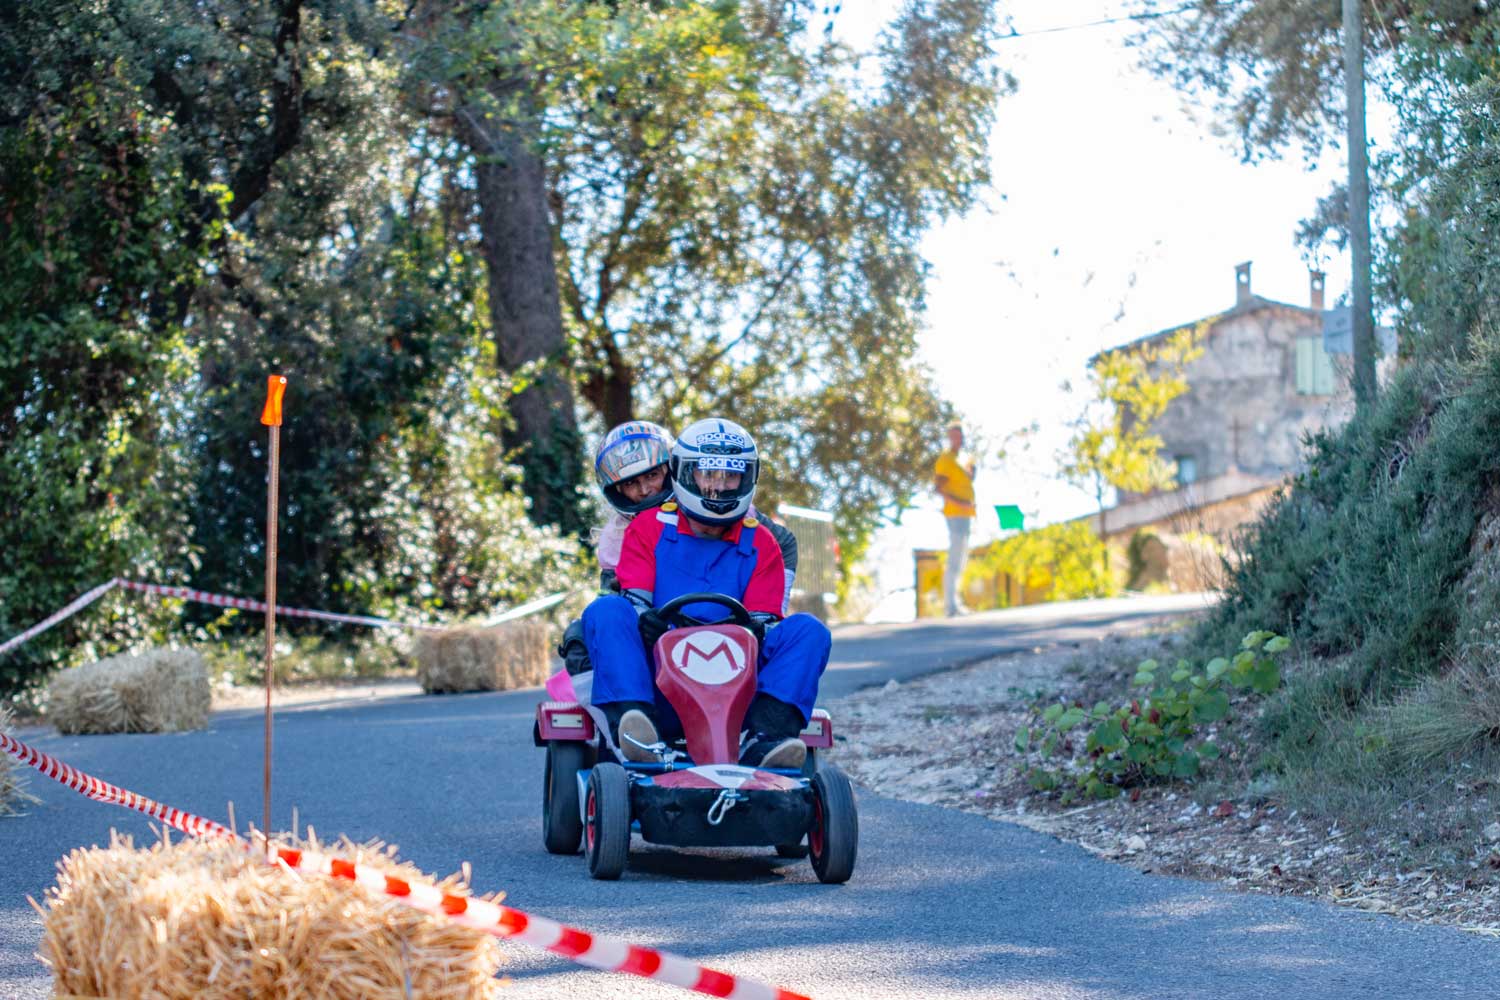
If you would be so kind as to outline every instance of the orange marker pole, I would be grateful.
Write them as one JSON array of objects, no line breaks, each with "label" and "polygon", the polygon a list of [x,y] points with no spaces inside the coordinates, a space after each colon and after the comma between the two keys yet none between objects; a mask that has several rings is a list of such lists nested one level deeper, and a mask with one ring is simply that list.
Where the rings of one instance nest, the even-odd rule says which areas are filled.
[{"label": "orange marker pole", "polygon": [[279,442],[282,419],[282,399],[287,382],[285,376],[271,375],[268,379],[267,394],[260,422],[269,428],[269,465],[266,544],[266,580],[265,663],[264,667],[265,689],[264,778],[263,832],[269,853],[271,829],[272,743],[272,697],[277,566],[277,517],[279,502]]}]

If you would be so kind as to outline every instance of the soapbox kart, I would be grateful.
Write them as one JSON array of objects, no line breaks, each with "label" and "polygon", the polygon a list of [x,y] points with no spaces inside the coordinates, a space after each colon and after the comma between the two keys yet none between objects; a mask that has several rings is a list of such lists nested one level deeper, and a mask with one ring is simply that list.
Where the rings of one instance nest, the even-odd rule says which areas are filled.
[{"label": "soapbox kart", "polygon": [[[750,768],[738,764],[742,720],[755,693],[759,651],[747,610],[725,594],[694,593],[675,598],[659,611],[673,627],[655,643],[656,685],[679,716],[684,737],[649,747],[656,762],[629,762],[614,743],[601,709],[562,698],[538,705],[533,741],[546,749],[543,807],[544,844],[549,853],[575,854],[581,841],[590,874],[597,879],[617,879],[625,871],[633,831],[652,844],[686,847],[774,846],[782,858],[808,857],[820,882],[841,883],[850,879],[856,859],[858,832],[856,801],[848,777],[819,755],[833,745],[832,722],[827,712],[817,708],[801,736],[808,750],[802,769]],[[715,604],[730,612],[721,622],[704,623],[683,612],[685,606]],[[548,684],[554,699],[572,689]]]}]

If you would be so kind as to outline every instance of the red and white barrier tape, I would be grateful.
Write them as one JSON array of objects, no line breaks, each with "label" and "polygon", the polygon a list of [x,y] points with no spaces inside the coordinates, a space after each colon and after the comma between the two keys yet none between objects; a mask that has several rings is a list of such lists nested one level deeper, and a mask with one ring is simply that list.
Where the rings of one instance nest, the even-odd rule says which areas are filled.
[{"label": "red and white barrier tape", "polygon": [[[87,592],[53,615],[0,644],[0,656],[43,632],[91,604],[115,587],[217,606],[264,612],[267,604],[259,600],[216,594],[185,587],[166,586],[116,578]],[[289,607],[277,605],[277,615],[381,627],[395,627],[438,632],[441,626],[403,623],[387,619]]]},{"label": "red and white barrier tape", "polygon": [[[252,599],[215,594],[184,587],[156,585],[121,579],[114,582],[122,588],[144,592],[159,596],[180,599],[217,606],[264,612],[267,606],[264,602]],[[441,631],[441,626],[423,624],[409,624],[376,617],[352,615],[316,610],[294,608],[277,605],[276,610],[277,615],[365,625],[373,627],[395,627],[429,631]]]},{"label": "red and white barrier tape", "polygon": [[85,593],[49,617],[25,630],[16,636],[0,644],[0,656],[69,617],[95,601],[117,585],[118,580],[112,580]]},{"label": "red and white barrier tape", "polygon": [[53,780],[96,801],[120,806],[141,812],[187,834],[198,837],[226,837],[240,839],[234,832],[214,822],[160,803],[148,798],[110,784],[78,770],[0,731],[0,747]]},{"label": "red and white barrier tape", "polygon": [[[352,881],[373,892],[392,897],[406,905],[486,933],[544,949],[591,968],[636,975],[682,987],[706,995],[739,1000],[811,1000],[807,996],[698,965],[680,956],[593,934],[486,900],[449,894],[433,885],[408,881],[384,874],[376,867],[310,851],[277,848],[277,861],[290,869]],[[236,833],[214,822],[162,804],[94,778],[1,732],[0,748],[54,780],[95,800],[136,809],[192,837],[229,837],[249,847]]]}]

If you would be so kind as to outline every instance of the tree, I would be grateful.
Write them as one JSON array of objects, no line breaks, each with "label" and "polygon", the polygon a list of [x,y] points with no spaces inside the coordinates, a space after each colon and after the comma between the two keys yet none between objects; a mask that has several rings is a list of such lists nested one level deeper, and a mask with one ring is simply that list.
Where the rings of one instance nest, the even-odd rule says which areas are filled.
[{"label": "tree", "polygon": [[[988,0],[922,0],[910,3],[875,57],[884,75],[871,76],[854,53],[810,36],[810,2],[620,0],[611,3],[427,5],[407,26],[419,40],[404,55],[411,85],[434,116],[448,115],[474,158],[477,189],[486,207],[482,224],[490,267],[490,301],[501,364],[545,404],[527,418],[522,393],[511,406],[530,495],[572,495],[576,466],[545,442],[571,440],[570,431],[547,422],[572,414],[553,375],[567,371],[589,411],[586,421],[606,426],[642,415],[673,426],[712,412],[729,412],[787,449],[775,453],[766,493],[840,509],[846,560],[856,558],[877,517],[899,510],[921,478],[925,447],[947,415],[922,366],[912,364],[926,275],[916,245],[932,221],[970,207],[986,180],[986,140],[995,97],[1009,85],[992,67],[993,14]],[[549,316],[551,274],[538,275],[536,207],[549,210],[566,350]],[[508,280],[532,295],[525,348],[507,347],[502,331]],[[833,412],[848,423],[829,429]]]},{"label": "tree", "polygon": [[986,0],[924,0],[908,3],[872,58],[809,37],[809,5],[765,2],[706,4],[617,4],[570,70],[546,122],[562,296],[581,396],[600,425],[642,416],[673,426],[714,412],[727,413],[757,430],[770,455],[764,497],[837,509],[845,565],[858,557],[879,518],[897,513],[924,481],[929,447],[950,414],[915,355],[927,277],[918,242],[934,221],[971,208],[987,180],[987,137],[996,99],[1010,84],[993,66],[994,16]]},{"label": "tree", "polygon": [[[1500,44],[1500,14],[1486,5],[1450,0],[1407,0],[1364,4],[1365,44],[1372,80],[1398,118],[1391,145],[1372,160],[1372,217],[1398,220],[1375,247],[1376,291],[1381,302],[1402,312],[1402,351],[1411,352],[1417,339],[1435,354],[1463,344],[1472,327],[1477,299],[1465,295],[1462,284],[1487,272],[1480,260],[1491,240],[1452,239],[1451,226],[1463,226],[1468,212],[1454,200],[1473,183],[1468,171],[1479,166],[1496,71],[1494,52]],[[1299,145],[1309,157],[1328,144],[1336,145],[1343,126],[1340,7],[1317,0],[1278,0],[1249,4],[1199,4],[1175,14],[1167,4],[1152,0],[1139,6],[1150,17],[1134,41],[1143,47],[1147,68],[1191,93],[1208,96],[1248,159],[1280,155]],[[1312,255],[1329,242],[1342,249],[1348,220],[1346,186],[1337,183],[1299,230],[1298,242]]]},{"label": "tree", "polygon": [[514,381],[501,440],[521,466],[533,520],[581,536],[588,530],[589,512],[580,488],[584,466],[554,260],[543,130],[551,103],[553,79],[563,69],[592,26],[611,15],[605,4],[522,1],[468,4],[436,3],[414,5],[403,34],[420,41],[405,52],[409,85],[420,92],[429,112],[444,119],[470,153],[479,212],[478,227],[488,276],[487,303],[498,365]]},{"label": "tree", "polygon": [[[1184,373],[1187,365],[1202,354],[1201,341],[1213,319],[1209,319],[1192,328],[1185,327],[1139,345],[1128,345],[1103,352],[1093,359],[1088,373],[1094,396],[1074,425],[1074,432],[1061,459],[1061,473],[1069,482],[1091,491],[1099,508],[1099,537],[1107,541],[1105,496],[1110,489],[1143,494],[1172,484],[1176,469],[1160,455],[1163,441],[1151,431],[1152,424],[1188,386]],[[1108,579],[1108,546],[1103,554],[1105,575]]]},{"label": "tree", "polygon": [[[135,575],[245,593],[259,588],[265,466],[255,414],[267,371],[284,366],[293,383],[284,443],[283,598],[344,610],[473,613],[559,583],[577,547],[519,522],[513,471],[490,444],[505,422],[489,401],[508,391],[484,342],[481,258],[469,169],[447,136],[427,134],[405,112],[389,50],[387,7],[341,2],[250,5],[183,0],[115,0],[93,5],[41,3],[7,7],[0,23],[0,89],[3,345],[0,355],[0,482],[21,508],[0,532],[12,556],[1,576],[0,634],[10,635],[111,575]],[[0,663],[0,687],[32,683],[49,666],[180,624],[147,602],[120,602],[121,613],[80,615]]]},{"label": "tree", "polygon": [[[0,523],[0,544],[7,555],[0,573],[0,633],[9,638],[89,588],[120,574],[162,569],[185,538],[182,452],[171,414],[175,390],[192,372],[182,327],[172,320],[174,298],[195,282],[196,250],[172,224],[190,200],[183,184],[158,189],[153,177],[176,172],[175,154],[155,141],[160,122],[118,73],[66,78],[33,101],[7,88],[0,134],[0,388],[0,494],[8,498],[8,515]],[[0,693],[24,688],[56,655],[145,626],[150,619],[128,610],[112,621],[68,622],[0,659]]]},{"label": "tree", "polygon": [[[1186,94],[1205,95],[1213,104],[1220,119],[1239,140],[1245,160],[1281,155],[1299,145],[1309,156],[1342,134],[1344,119],[1340,4],[1317,0],[1274,0],[1252,3],[1201,3],[1185,8],[1165,0],[1140,0],[1137,14],[1143,26],[1132,41],[1142,48],[1145,66],[1154,74],[1174,82]],[[1381,76],[1387,98],[1397,107],[1425,96],[1406,90],[1399,62],[1411,49],[1436,47],[1453,54],[1468,47],[1482,48],[1493,36],[1492,16],[1483,5],[1453,0],[1385,0],[1365,3],[1366,51],[1369,61],[1382,60],[1395,71]]]}]

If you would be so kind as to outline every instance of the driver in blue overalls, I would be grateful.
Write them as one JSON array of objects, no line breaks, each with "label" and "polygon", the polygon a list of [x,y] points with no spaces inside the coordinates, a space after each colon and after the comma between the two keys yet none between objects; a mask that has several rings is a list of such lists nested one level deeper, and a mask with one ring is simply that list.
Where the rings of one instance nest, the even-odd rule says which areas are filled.
[{"label": "driver in blue overalls", "polygon": [[[626,760],[651,763],[658,758],[647,747],[660,741],[659,733],[681,731],[677,716],[656,687],[649,650],[670,627],[657,610],[676,597],[697,592],[719,593],[739,600],[749,612],[760,647],[756,695],[746,713],[739,763],[753,767],[800,768],[807,753],[799,735],[808,721],[831,649],[831,634],[824,624],[807,613],[781,617],[787,601],[782,554],[767,527],[750,514],[760,463],[753,436],[733,421],[715,418],[700,421],[682,431],[672,448],[670,466],[673,500],[635,517],[627,528],[617,571],[622,594],[599,596],[583,614],[584,640],[594,667],[592,702],[603,711]],[[722,617],[723,609],[706,605],[688,606],[686,614],[710,618]]]}]

